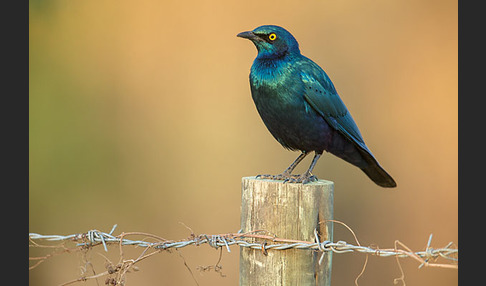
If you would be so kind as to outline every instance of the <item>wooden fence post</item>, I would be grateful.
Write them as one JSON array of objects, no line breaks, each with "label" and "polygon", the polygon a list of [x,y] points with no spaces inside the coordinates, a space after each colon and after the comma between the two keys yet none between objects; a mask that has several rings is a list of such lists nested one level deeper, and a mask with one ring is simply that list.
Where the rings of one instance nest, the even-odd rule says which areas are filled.
[{"label": "wooden fence post", "polygon": [[[321,180],[303,185],[270,180],[257,179],[253,177],[243,177],[242,183],[241,228],[243,233],[258,230],[265,230],[267,235],[275,235],[280,238],[308,241],[315,241],[314,229],[317,229],[320,242],[327,240],[332,241],[333,224],[323,222],[327,219],[333,219],[333,182]],[[323,261],[319,264],[322,252],[304,249],[270,250],[266,253],[261,250],[240,247],[240,286],[255,285],[330,285],[332,257],[332,252],[326,252]]]}]

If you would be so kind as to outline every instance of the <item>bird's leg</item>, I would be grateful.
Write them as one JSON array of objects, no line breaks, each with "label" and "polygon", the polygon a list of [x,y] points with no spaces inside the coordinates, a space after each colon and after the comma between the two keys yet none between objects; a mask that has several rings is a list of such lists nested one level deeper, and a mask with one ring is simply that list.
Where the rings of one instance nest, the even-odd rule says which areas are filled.
[{"label": "bird's leg", "polygon": [[297,165],[306,157],[308,153],[304,151],[302,151],[302,152],[294,161],[282,174],[286,174],[284,175],[290,176],[290,175]]},{"label": "bird's leg", "polygon": [[256,178],[266,179],[279,180],[283,180],[287,181],[288,180],[292,177],[291,173],[300,162],[306,157],[308,153],[306,151],[302,151],[302,152],[294,161],[283,173],[276,175],[257,175]]},{"label": "bird's leg", "polygon": [[319,179],[311,173],[321,155],[322,155],[322,152],[317,152],[316,150],[315,155],[309,168],[306,172],[296,178],[292,177],[288,179],[288,182],[295,183],[301,183],[303,184],[311,182],[316,181]]}]

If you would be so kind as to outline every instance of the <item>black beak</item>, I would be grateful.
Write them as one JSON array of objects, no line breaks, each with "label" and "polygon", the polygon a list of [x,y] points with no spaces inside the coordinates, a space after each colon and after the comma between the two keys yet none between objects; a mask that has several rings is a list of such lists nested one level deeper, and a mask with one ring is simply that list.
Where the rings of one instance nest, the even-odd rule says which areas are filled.
[{"label": "black beak", "polygon": [[237,33],[237,37],[239,37],[252,40],[258,37],[257,36],[256,34],[255,34],[251,31],[244,31],[246,32],[242,32],[238,34]]}]

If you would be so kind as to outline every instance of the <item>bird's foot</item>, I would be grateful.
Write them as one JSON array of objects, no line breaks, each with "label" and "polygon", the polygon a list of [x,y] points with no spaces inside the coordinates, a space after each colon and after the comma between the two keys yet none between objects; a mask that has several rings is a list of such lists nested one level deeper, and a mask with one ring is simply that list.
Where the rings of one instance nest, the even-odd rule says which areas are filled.
[{"label": "bird's foot", "polygon": [[285,182],[290,181],[288,180],[295,178],[297,178],[301,175],[292,175],[288,173],[284,172],[283,173],[276,175],[267,175],[269,174],[263,175],[257,175],[256,178],[263,179],[277,180],[281,180]]},{"label": "bird's foot", "polygon": [[285,182],[294,183],[300,183],[304,184],[316,181],[319,179],[316,176],[306,172],[306,173],[299,175],[294,175],[290,178],[286,180],[285,181]]}]

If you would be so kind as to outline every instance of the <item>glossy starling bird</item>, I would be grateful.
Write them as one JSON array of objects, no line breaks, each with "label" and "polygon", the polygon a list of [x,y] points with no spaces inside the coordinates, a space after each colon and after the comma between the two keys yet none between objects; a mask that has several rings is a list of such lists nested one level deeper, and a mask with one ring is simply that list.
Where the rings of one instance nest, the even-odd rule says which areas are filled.
[{"label": "glossy starling bird", "polygon": [[[337,92],[331,80],[321,67],[300,53],[299,45],[295,38],[284,28],[272,25],[265,25],[250,31],[240,33],[236,36],[251,40],[257,48],[258,53],[251,68],[250,77],[251,94],[259,114],[269,131],[282,146],[291,150],[298,150],[302,152],[298,157],[281,175],[258,175],[262,178],[282,180],[295,183],[305,183],[316,181],[317,177],[311,173],[317,161],[325,150],[361,169],[373,182],[382,187],[396,187],[395,181],[379,164],[366,145],[356,124]],[[295,167],[313,150],[315,155],[309,168],[305,173],[298,175],[291,174]]]}]

